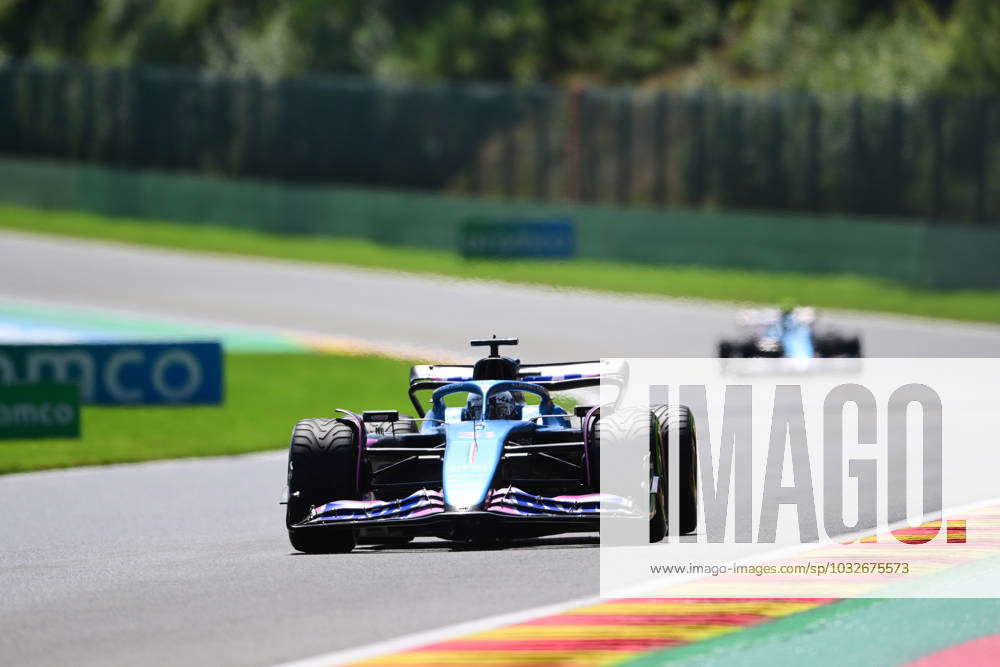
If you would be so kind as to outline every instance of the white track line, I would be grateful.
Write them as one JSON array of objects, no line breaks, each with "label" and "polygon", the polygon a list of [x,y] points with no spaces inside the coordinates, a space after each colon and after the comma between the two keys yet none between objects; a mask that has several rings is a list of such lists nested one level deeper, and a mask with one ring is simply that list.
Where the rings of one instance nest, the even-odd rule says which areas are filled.
[{"label": "white track line", "polygon": [[379,656],[396,653],[478,632],[485,631],[559,613],[579,607],[600,602],[602,598],[594,596],[520,611],[486,617],[480,619],[453,624],[431,630],[423,631],[359,647],[329,653],[297,661],[283,663],[275,667],[326,667],[334,665],[341,665]]}]

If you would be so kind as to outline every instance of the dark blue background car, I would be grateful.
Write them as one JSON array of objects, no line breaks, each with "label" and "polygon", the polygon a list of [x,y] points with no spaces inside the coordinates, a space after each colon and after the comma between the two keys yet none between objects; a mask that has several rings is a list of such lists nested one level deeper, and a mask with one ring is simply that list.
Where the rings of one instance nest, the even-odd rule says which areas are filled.
[{"label": "dark blue background car", "polygon": [[766,357],[804,359],[838,357],[857,358],[862,356],[861,342],[858,336],[848,336],[832,331],[821,331],[816,328],[816,314],[813,308],[801,308],[747,310],[742,313],[742,323],[749,331],[741,337],[721,340],[718,345],[718,356],[722,358],[739,357]]}]

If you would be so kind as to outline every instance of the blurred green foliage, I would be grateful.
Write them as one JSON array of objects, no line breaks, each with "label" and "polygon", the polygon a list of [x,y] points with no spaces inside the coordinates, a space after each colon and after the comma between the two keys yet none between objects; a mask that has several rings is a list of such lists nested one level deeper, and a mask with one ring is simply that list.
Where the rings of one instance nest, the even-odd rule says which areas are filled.
[{"label": "blurred green foliage", "polygon": [[479,79],[525,82],[651,82],[679,86],[768,87],[890,95],[932,91],[988,91],[1000,88],[1000,3],[991,0],[579,0],[147,0],[0,0],[0,57],[49,61],[74,60],[97,64],[193,65],[219,71],[274,77],[305,72],[337,72],[389,80]]}]

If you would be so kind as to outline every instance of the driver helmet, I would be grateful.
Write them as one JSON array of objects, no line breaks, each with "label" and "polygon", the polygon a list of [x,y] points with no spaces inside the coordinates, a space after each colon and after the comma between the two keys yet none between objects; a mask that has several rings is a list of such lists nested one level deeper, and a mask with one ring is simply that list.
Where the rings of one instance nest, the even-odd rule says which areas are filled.
[{"label": "driver helmet", "polygon": [[466,421],[479,419],[481,417],[482,407],[482,398],[479,394],[470,393],[467,402],[467,404],[463,411],[462,419]]},{"label": "driver helmet", "polygon": [[790,328],[797,322],[799,308],[794,300],[786,299],[782,301],[780,308],[780,320],[779,320],[781,327],[785,329]]},{"label": "driver helmet", "polygon": [[489,402],[489,416],[493,419],[518,419],[518,404],[512,392],[508,391],[503,392],[499,392],[490,397]]}]

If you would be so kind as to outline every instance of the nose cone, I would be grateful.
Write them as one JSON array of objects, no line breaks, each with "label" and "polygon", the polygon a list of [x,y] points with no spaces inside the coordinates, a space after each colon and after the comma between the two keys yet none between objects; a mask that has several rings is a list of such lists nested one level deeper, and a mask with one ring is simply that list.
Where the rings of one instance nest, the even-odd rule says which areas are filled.
[{"label": "nose cone", "polygon": [[814,357],[814,351],[812,343],[811,334],[808,328],[803,326],[799,326],[787,332],[782,342],[786,357],[807,359]]},{"label": "nose cone", "polygon": [[524,422],[498,421],[466,422],[445,425],[447,441],[443,469],[443,492],[446,508],[452,511],[472,511],[480,508],[492,486],[498,464],[502,455],[503,445],[511,431],[520,426],[524,426]]},{"label": "nose cone", "polygon": [[812,340],[807,332],[799,332],[793,335],[786,336],[784,342],[785,356],[795,359],[812,359],[815,355],[813,351]]}]

